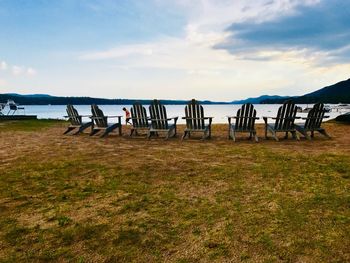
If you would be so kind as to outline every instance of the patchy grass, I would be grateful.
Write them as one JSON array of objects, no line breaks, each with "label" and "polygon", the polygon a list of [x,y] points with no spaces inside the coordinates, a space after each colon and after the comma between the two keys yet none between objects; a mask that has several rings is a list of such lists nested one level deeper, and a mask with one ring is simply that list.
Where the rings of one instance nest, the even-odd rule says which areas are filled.
[{"label": "patchy grass", "polygon": [[151,140],[112,136],[105,139],[83,135],[79,136],[63,136],[64,124],[60,122],[30,121],[32,127],[41,126],[40,133],[37,129],[30,130],[25,123],[9,123],[0,134],[0,143],[5,146],[0,151],[0,261],[8,262],[29,261],[120,262],[157,262],[161,261],[180,262],[345,262],[350,261],[350,151],[349,126],[330,123],[325,126],[335,138],[329,141],[317,136],[313,142],[286,140],[279,142],[261,140],[258,144],[244,140],[235,143],[226,140],[226,125],[214,125],[214,138],[210,141]]},{"label": "patchy grass", "polygon": [[32,120],[12,121],[0,121],[0,132],[19,131],[26,131],[30,132],[37,131],[42,129],[51,127],[55,125],[57,125],[57,123],[65,123],[65,121],[62,121],[50,119],[42,119],[38,120]]}]

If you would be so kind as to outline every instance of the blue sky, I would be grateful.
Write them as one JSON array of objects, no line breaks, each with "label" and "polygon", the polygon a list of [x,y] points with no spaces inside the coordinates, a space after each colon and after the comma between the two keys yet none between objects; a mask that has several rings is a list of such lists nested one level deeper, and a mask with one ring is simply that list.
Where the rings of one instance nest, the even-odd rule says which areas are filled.
[{"label": "blue sky", "polygon": [[261,0],[251,1],[237,0],[233,1],[223,0],[147,0],[143,1],[101,0],[0,0],[0,92],[37,93],[70,96],[87,96],[117,98],[153,98],[186,99],[194,98],[226,101],[265,94],[295,95],[303,94],[350,77],[350,6],[347,0]]}]

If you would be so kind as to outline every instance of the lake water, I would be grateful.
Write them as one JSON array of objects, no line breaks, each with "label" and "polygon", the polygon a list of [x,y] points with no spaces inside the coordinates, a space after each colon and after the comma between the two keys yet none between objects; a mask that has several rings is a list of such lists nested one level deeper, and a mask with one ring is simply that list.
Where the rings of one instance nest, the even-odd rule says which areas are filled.
[{"label": "lake water", "polygon": [[[29,115],[37,115],[39,119],[63,119],[66,114],[66,105],[25,105],[25,113]],[[241,105],[203,105],[206,116],[213,117],[213,123],[227,123],[227,116],[234,116]],[[261,123],[263,122],[261,116],[267,116],[272,117],[276,116],[278,109],[281,105],[277,104],[256,104],[254,106],[257,112],[257,117],[261,118],[256,122]],[[101,105],[100,107],[103,111],[105,115],[118,115],[125,116],[125,114],[122,110],[123,107],[130,109],[131,105]],[[179,116],[178,123],[182,124],[185,122],[180,118],[184,116],[184,109],[185,105],[166,105],[168,117],[172,117]],[[90,105],[77,105],[76,108],[81,115],[91,115]],[[327,114],[331,119],[346,111],[336,111],[334,110]],[[298,113],[298,116],[304,117],[308,114],[302,113]],[[304,110],[307,106],[311,107],[313,105],[300,105]],[[148,105],[144,105],[147,109],[148,109]],[[109,120],[113,123],[113,118]],[[123,123],[125,120],[123,117]]]}]

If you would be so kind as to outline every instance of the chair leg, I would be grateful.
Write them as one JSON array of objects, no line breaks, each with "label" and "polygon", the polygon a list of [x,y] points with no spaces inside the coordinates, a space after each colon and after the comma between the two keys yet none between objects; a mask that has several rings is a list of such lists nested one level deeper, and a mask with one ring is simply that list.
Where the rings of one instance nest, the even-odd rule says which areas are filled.
[{"label": "chair leg", "polygon": [[169,130],[166,135],[165,140],[168,140],[172,131],[170,130]]},{"label": "chair leg", "polygon": [[66,131],[63,133],[64,135],[75,129],[74,127],[68,127]]},{"label": "chair leg", "polygon": [[117,127],[113,125],[114,126],[111,126],[105,129],[104,133],[100,136],[102,138],[106,136]]},{"label": "chair leg", "polygon": [[319,130],[319,134],[320,133],[329,139],[331,139],[331,137],[324,129],[320,129],[322,130]]},{"label": "chair leg", "polygon": [[307,140],[311,141],[311,138],[305,130],[303,133],[302,133]]},{"label": "chair leg", "polygon": [[229,141],[231,139],[233,139],[233,131],[230,127],[228,137]]},{"label": "chair leg", "polygon": [[182,140],[184,140],[188,132],[186,131],[185,131],[181,139]]},{"label": "chair leg", "polygon": [[298,136],[296,131],[292,131],[294,132],[290,132],[292,133],[292,137],[298,141],[300,140],[299,136]]},{"label": "chair leg", "polygon": [[[288,139],[289,135],[288,137],[288,132],[286,132],[285,135],[285,137],[283,138]],[[293,134],[292,133],[292,135],[293,135]]]},{"label": "chair leg", "polygon": [[177,134],[176,127],[173,129],[173,135],[170,137],[176,137]]},{"label": "chair leg", "polygon": [[278,141],[279,141],[279,140],[275,131],[272,131],[272,135],[275,140]]},{"label": "chair leg", "polygon": [[201,140],[205,140],[208,136],[207,131],[204,131],[203,136]]},{"label": "chair leg", "polygon": [[150,139],[153,133],[153,132],[149,130],[147,134],[147,139]]},{"label": "chair leg", "polygon": [[259,141],[257,134],[255,132],[254,137],[256,142],[260,142]]},{"label": "chair leg", "polygon": [[236,141],[236,137],[235,130],[233,130],[232,133],[232,138],[235,143]]},{"label": "chair leg", "polygon": [[97,129],[93,129],[90,133],[89,135],[92,136],[96,134],[99,130]]},{"label": "chair leg", "polygon": [[111,130],[110,129],[106,129],[100,137],[103,138],[107,136]]},{"label": "chair leg", "polygon": [[268,139],[267,132],[267,124],[265,124],[265,139]]},{"label": "chair leg", "polygon": [[74,135],[77,135],[82,132],[89,127],[92,126],[92,123],[87,123],[83,125],[82,125],[77,132],[74,133]]}]

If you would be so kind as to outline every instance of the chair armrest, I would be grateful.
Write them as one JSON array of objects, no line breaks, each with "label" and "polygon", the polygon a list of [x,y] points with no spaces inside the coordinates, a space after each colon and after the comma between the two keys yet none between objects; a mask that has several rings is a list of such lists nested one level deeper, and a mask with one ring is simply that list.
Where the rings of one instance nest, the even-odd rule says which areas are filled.
[{"label": "chair armrest", "polygon": [[[134,118],[132,117],[129,119],[134,120],[139,120],[144,118]],[[151,118],[149,117],[145,118],[148,120],[151,120]]]},{"label": "chair armrest", "polygon": [[[305,120],[310,119],[319,119],[319,117],[302,117],[301,119]],[[323,118],[328,118],[331,116],[323,116]]]},{"label": "chair armrest", "polygon": [[229,118],[236,118],[234,119],[241,118],[253,119],[257,119],[256,120],[260,118],[258,117],[242,117],[234,116]]},{"label": "chair armrest", "polygon": [[104,119],[108,117],[106,116],[102,117],[94,116],[90,116],[91,119]]},{"label": "chair armrest", "polygon": [[154,119],[150,118],[151,121],[168,121],[173,119],[177,119],[177,117],[173,118],[169,118],[159,119]]},{"label": "chair armrest", "polygon": [[123,116],[115,115],[117,116],[106,116],[104,117],[113,118],[118,118]]},{"label": "chair armrest", "polygon": [[196,118],[186,117],[182,117],[182,119],[191,120],[204,120],[209,119],[209,120],[214,118],[215,117],[210,117]]}]

